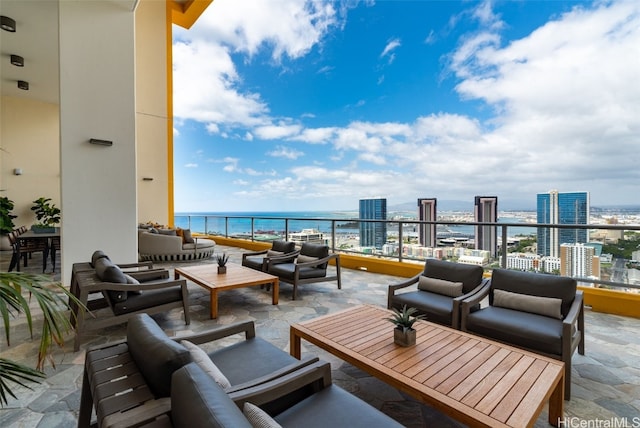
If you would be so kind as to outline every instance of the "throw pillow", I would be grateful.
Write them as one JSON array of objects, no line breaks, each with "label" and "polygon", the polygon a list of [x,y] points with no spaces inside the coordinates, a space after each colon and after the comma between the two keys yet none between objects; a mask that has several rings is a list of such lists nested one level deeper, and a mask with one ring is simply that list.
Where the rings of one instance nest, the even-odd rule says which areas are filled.
[{"label": "throw pillow", "polygon": [[159,233],[157,229],[153,227],[152,227],[148,229],[148,232],[153,234],[157,234]]},{"label": "throw pillow", "polygon": [[100,250],[96,250],[92,255],[91,260],[91,266],[95,268],[96,261],[101,258],[104,258],[109,259],[109,258],[104,252]]},{"label": "throw pillow", "polygon": [[[137,279],[127,274],[125,274],[125,277],[127,281],[127,284],[139,285],[140,283]],[[142,294],[140,290],[128,290],[127,293],[130,294],[140,295]]]},{"label": "throw pillow", "polygon": [[191,233],[190,229],[183,229],[183,243],[191,244],[195,243],[195,241],[191,234]]},{"label": "throw pillow", "polygon": [[176,235],[182,238],[183,240],[183,244],[184,242],[184,236],[183,229],[179,228],[177,228],[176,231]]},{"label": "throw pillow", "polygon": [[562,319],[561,307],[562,303],[562,299],[556,298],[536,296],[510,292],[498,289],[493,289],[493,305],[499,307],[523,311],[558,319]]},{"label": "throw pillow", "polygon": [[257,406],[249,402],[245,402],[243,409],[243,413],[252,426],[254,428],[280,428],[283,427],[279,424],[265,412]]},{"label": "throw pillow", "polygon": [[296,258],[296,263],[303,263],[312,262],[318,260],[318,258],[309,256],[302,255],[298,255],[297,260]]},{"label": "throw pillow", "polygon": [[223,389],[227,389],[231,387],[229,380],[226,377],[213,362],[202,348],[186,340],[182,340],[181,343],[184,347],[188,349],[191,356],[192,361],[202,368],[204,372],[211,376],[216,383]]},{"label": "throw pillow", "polygon": [[176,236],[176,230],[172,229],[158,229],[158,233],[164,235],[172,236]]},{"label": "throw pillow", "polygon": [[463,284],[462,282],[454,282],[433,278],[428,277],[421,275],[418,282],[418,289],[455,298],[461,296]]},{"label": "throw pillow", "polygon": [[281,251],[268,250],[266,254],[267,257],[276,257],[281,256],[285,253],[279,252]]}]

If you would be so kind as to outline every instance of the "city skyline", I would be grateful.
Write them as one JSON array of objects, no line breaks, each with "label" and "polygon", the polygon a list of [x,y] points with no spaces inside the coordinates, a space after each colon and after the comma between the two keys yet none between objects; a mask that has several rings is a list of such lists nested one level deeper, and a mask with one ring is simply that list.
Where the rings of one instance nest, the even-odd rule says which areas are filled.
[{"label": "city skyline", "polygon": [[492,194],[504,202],[553,189],[590,191],[593,205],[635,204],[640,180],[636,142],[640,129],[640,88],[635,83],[640,70],[640,3],[632,1],[478,2],[451,1],[387,2],[321,2],[285,0],[274,2],[215,0],[189,31],[174,26],[174,179],[176,211],[281,211],[354,209],[356,201],[371,191],[387,197],[390,207],[428,194],[444,200],[471,200],[475,194]]}]

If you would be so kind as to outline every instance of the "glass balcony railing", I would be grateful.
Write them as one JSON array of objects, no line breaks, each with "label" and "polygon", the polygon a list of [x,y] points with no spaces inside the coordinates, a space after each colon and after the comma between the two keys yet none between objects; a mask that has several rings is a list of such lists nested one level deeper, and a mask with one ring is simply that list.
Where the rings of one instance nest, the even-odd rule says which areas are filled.
[{"label": "glass balcony railing", "polygon": [[[497,267],[573,276],[583,285],[640,293],[640,261],[634,259],[640,252],[640,225],[562,225],[554,224],[459,222],[425,222],[414,220],[371,220],[327,218],[232,216],[216,215],[175,215],[175,227],[188,228],[193,232],[228,238],[267,242],[283,239],[298,242],[321,242],[327,244],[334,252],[387,259],[410,263],[423,263],[426,258],[436,258],[481,265],[488,269]],[[578,245],[562,242],[569,236]]]}]

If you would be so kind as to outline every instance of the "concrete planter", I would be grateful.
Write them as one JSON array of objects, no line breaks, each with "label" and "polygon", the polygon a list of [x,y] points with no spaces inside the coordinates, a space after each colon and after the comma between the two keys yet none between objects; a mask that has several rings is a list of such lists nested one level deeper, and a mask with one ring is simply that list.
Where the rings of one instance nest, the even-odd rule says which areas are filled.
[{"label": "concrete planter", "polygon": [[405,347],[415,345],[416,341],[416,329],[410,329],[394,328],[394,343],[400,346]]}]

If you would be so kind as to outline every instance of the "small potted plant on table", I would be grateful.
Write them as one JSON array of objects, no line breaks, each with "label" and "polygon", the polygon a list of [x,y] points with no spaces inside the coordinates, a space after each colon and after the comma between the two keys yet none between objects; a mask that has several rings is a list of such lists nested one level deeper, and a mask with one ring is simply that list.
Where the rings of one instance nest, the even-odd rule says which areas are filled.
[{"label": "small potted plant on table", "polygon": [[221,254],[223,255],[217,255],[216,258],[218,265],[218,274],[225,274],[226,272],[226,264],[228,260],[229,256],[225,253]]},{"label": "small potted plant on table", "polygon": [[411,346],[416,344],[416,330],[412,327],[416,321],[420,319],[425,319],[424,315],[413,315],[419,311],[414,307],[408,308],[405,304],[400,312],[396,307],[392,309],[394,314],[393,314],[392,318],[386,318],[396,326],[394,330],[394,343],[401,346]]}]

